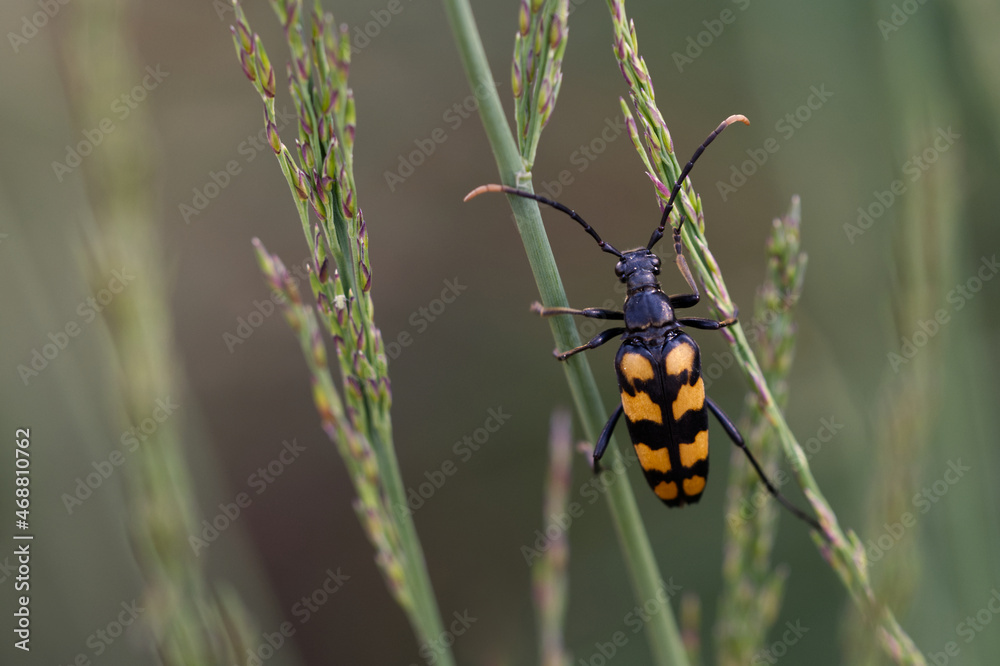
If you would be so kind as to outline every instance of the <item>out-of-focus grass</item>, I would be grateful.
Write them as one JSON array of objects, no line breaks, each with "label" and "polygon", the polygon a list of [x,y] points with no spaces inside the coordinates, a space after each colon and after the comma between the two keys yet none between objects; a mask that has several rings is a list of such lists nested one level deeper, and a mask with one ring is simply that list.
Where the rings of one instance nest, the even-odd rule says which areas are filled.
[{"label": "out-of-focus grass", "polygon": [[[569,540],[568,529],[562,529],[546,550],[532,564],[532,589],[539,635],[539,666],[571,666],[571,657],[565,646],[564,626],[568,600],[568,580]],[[549,471],[545,489],[545,502],[542,516],[546,519],[552,516],[566,516],[569,502],[573,451],[571,413],[562,409],[552,412],[549,437]]]},{"label": "out-of-focus grass", "polygon": [[[503,186],[532,194],[532,155],[539,138],[529,130],[527,140],[517,145],[506,121],[474,16],[467,0],[448,0],[445,5],[459,56],[471,89],[485,91],[479,104],[480,118],[487,133]],[[608,487],[606,496],[637,602],[654,608],[646,635],[656,664],[686,664],[686,653],[669,601],[658,593],[663,583],[646,529],[640,518],[635,497],[629,484],[622,479]],[[542,78],[537,89],[527,86],[516,89],[527,98],[525,126],[540,131],[555,104],[555,94],[561,86],[561,72],[558,67],[566,47],[568,6],[564,0],[546,5],[536,1],[534,8],[550,15],[551,19],[538,25],[550,27],[535,34],[535,52],[546,52],[554,67],[538,71]],[[568,308],[567,296],[542,221],[537,200],[508,194],[508,199],[544,307]],[[604,408],[589,361],[581,353],[564,359],[563,368],[586,434],[595,443],[609,412]],[[581,342],[576,325],[568,314],[548,318],[557,349],[564,351],[577,348]],[[610,436],[605,465],[621,478],[624,467],[614,437]],[[466,201],[483,190],[479,188],[466,196]],[[527,31],[519,26],[519,35]]]},{"label": "out-of-focus grass", "polygon": [[[870,493],[887,357],[901,347],[893,305],[906,299],[910,284],[891,280],[892,237],[908,229],[902,205],[923,186],[923,178],[852,244],[842,229],[902,172],[899,106],[890,100],[884,53],[919,48],[944,71],[930,89],[923,59],[900,58],[892,70],[913,80],[921,108],[932,97],[954,111],[941,119],[963,135],[938,168],[954,160],[962,200],[945,295],[1000,247],[996,105],[996,60],[973,55],[1000,30],[993,5],[977,0],[925,4],[886,40],[875,25],[901,3],[633,3],[644,51],[679,147],[699,141],[705,127],[735,108],[753,119],[700,161],[696,181],[710,217],[710,238],[742,312],[752,303],[768,221],[796,191],[803,196],[803,247],[810,253],[809,276],[798,311],[799,343],[786,414],[794,430],[809,436],[830,416],[845,426],[809,460],[832,503],[869,540]],[[409,436],[399,455],[404,478],[414,486],[452,456],[451,445],[477,426],[481,407],[500,404],[515,416],[416,515],[445,610],[478,612],[479,623],[455,645],[460,658],[529,663],[536,651],[529,574],[517,549],[535,539],[546,458],[541,438],[554,403],[569,399],[545,326],[526,311],[535,290],[505,209],[460,203],[468,188],[496,175],[476,118],[447,112],[468,98],[439,5],[406,1],[352,61],[366,155],[354,165],[370,217],[388,222],[371,229],[379,315],[388,340],[415,331],[408,320],[456,276],[469,289],[392,361],[395,422]],[[139,107],[152,124],[157,217],[172,286],[170,312],[193,399],[182,403],[204,516],[210,515],[267,457],[269,441],[296,434],[314,453],[326,443],[314,430],[305,369],[286,360],[297,349],[278,316],[271,317],[232,355],[219,338],[268,294],[241,237],[267,236],[270,249],[300,260],[301,234],[275,224],[289,209],[274,188],[274,163],[260,155],[248,162],[238,147],[260,128],[260,113],[245,106],[246,84],[235,75],[226,30],[232,15],[216,16],[211,2],[131,2],[138,66],[161,64],[172,75]],[[69,2],[23,49],[0,56],[5,157],[0,164],[0,256],[4,422],[41,427],[37,516],[52,547],[38,552],[38,627],[54,629],[36,656],[64,663],[142,587],[121,528],[121,477],[116,473],[72,516],[59,499],[118,442],[123,428],[108,418],[110,340],[99,317],[27,387],[15,370],[92,292],[78,278],[76,221],[88,213],[80,170],[57,182],[50,165],[82,136],[69,115],[51,49],[74,4]],[[998,495],[997,328],[1000,318],[994,278],[928,343],[943,360],[928,380],[940,394],[936,423],[909,498],[940,479],[950,458],[975,466],[911,530],[913,545],[893,547],[873,569],[892,567],[904,548],[919,548],[922,567],[904,623],[930,653],[955,640],[962,653],[953,663],[989,663],[1000,648],[996,619],[967,644],[955,627],[984,608],[998,579]],[[326,483],[343,468],[338,458],[321,454],[283,475],[207,555],[212,574],[251,585],[253,552],[260,550],[280,602],[247,593],[254,610],[275,609],[260,627],[274,627],[328,565],[357,575],[294,639],[308,657],[404,664],[421,659],[408,643],[360,639],[375,620],[389,633],[406,633],[406,621],[379,587],[382,581],[342,484]],[[533,168],[539,185],[572,175],[557,197],[581,211],[613,242],[648,233],[655,199],[623,133],[582,169],[580,148],[614,133],[622,75],[609,59],[611,32],[602,2],[572,4],[573,38],[564,56],[564,84]],[[597,503],[572,527],[571,600],[567,614],[566,648],[586,657],[623,624],[634,603],[604,503]],[[661,568],[685,590],[702,596],[707,627],[719,592],[726,454],[713,447],[713,479],[699,507],[666,512],[654,497],[636,497]],[[791,572],[781,613],[765,644],[780,641],[784,623],[800,621],[810,630],[779,663],[844,664],[843,591],[816,554],[784,520],[773,556]],[[553,219],[548,230],[573,303],[621,302],[608,266],[594,257],[590,239]],[[473,3],[501,95],[507,95],[516,2]],[[176,210],[231,159],[243,170],[189,226]],[[771,136],[781,145],[736,194],[723,200],[715,188]],[[393,192],[384,177],[438,127],[448,138]],[[834,96],[788,139],[774,125],[803,104],[811,86],[825,85]],[[672,62],[726,8],[737,18],[682,72]],[[356,33],[387,3],[325,2]],[[730,369],[709,389],[728,410],[742,403],[741,380]],[[15,0],[0,7],[3,25],[14,32],[39,8],[35,0]],[[596,383],[607,401],[615,394],[610,355],[594,352]],[[640,632],[615,656],[615,664],[649,664],[648,649]],[[106,666],[137,663],[129,633],[100,658]],[[255,3],[264,39],[281,40],[265,3]],[[714,335],[698,339],[710,364],[728,352]],[[581,465],[571,485],[571,501],[590,477]],[[702,630],[705,664],[715,657],[708,632]],[[216,452],[224,463],[218,477],[207,461]],[[907,337],[920,327],[913,320],[899,324]],[[291,658],[286,647],[271,662]]]},{"label": "out-of-focus grass", "polygon": [[[719,664],[741,664],[749,662],[760,649],[779,612],[788,572],[786,567],[773,565],[771,560],[781,508],[776,502],[757,500],[766,492],[757,474],[741,450],[735,448],[730,457],[731,465],[726,507],[727,532],[722,573],[725,583],[714,631]],[[773,221],[772,235],[767,244],[767,268],[765,280],[759,290],[751,323],[754,345],[767,381],[782,409],[787,405],[789,391],[788,378],[794,357],[797,327],[794,321],[794,309],[802,294],[808,256],[800,249],[801,201],[794,196],[787,214]],[[775,479],[781,457],[773,429],[754,404],[755,399],[747,397],[749,417],[742,420],[746,443],[770,478]]]},{"label": "out-of-focus grass", "polygon": [[[407,615],[422,652],[429,660],[449,666],[454,662],[430,579],[398,463],[390,412],[392,397],[385,345],[374,318],[368,228],[358,201],[353,164],[357,117],[354,95],[348,84],[352,47],[347,26],[337,25],[317,0],[310,9],[302,0],[272,0],[271,4],[282,26],[289,51],[288,85],[296,111],[298,130],[294,154],[280,139],[275,103],[277,74],[258,34],[252,31],[238,0],[233,0],[236,20],[230,30],[241,67],[263,102],[267,141],[286,180],[310,254],[310,288],[317,304],[304,303],[299,287],[278,256],[270,254],[256,237],[253,242],[259,264],[270,286],[285,297],[280,307],[298,340],[311,374],[312,395],[323,427],[345,463],[358,498],[352,503],[376,553],[375,559],[395,600]],[[332,339],[342,384],[337,390],[328,362],[324,330]]]},{"label": "out-of-focus grass", "polygon": [[[941,622],[926,650],[935,663],[959,657],[963,663],[989,663],[1000,645],[995,636],[981,636],[965,621],[983,608],[995,588],[998,572],[996,531],[983,527],[998,524],[996,492],[985,470],[996,469],[997,455],[982,443],[990,439],[980,429],[980,395],[995,395],[997,387],[972,359],[989,355],[971,322],[978,310],[969,300],[968,281],[982,277],[983,260],[993,257],[992,249],[974,247],[968,156],[979,151],[996,154],[1000,143],[976,141],[976,104],[964,108],[955,103],[964,97],[996,110],[1000,86],[984,35],[984,26],[995,26],[1000,18],[986,3],[957,2],[951,7],[934,8],[939,20],[913,23],[904,34],[884,41],[880,60],[887,96],[897,120],[888,127],[895,162],[913,164],[915,156],[924,158],[919,186],[910,188],[894,207],[891,265],[894,291],[892,311],[897,340],[909,342],[911,352],[896,344],[871,429],[883,443],[876,453],[867,497],[869,556],[878,560],[876,585],[920,623],[937,614]],[[881,664],[857,622],[847,622],[852,630],[847,654],[854,664]],[[959,135],[956,146],[944,145],[939,137],[944,128]],[[968,28],[962,39],[951,28],[951,22]],[[875,2],[876,12],[890,12],[890,3]],[[966,472],[958,472],[972,460],[978,461]]]},{"label": "out-of-focus grass", "polygon": [[[179,405],[187,401],[172,333],[168,280],[152,207],[153,171],[148,148],[153,138],[141,115],[97,142],[104,148],[83,164],[93,218],[83,218],[85,242],[81,249],[85,279],[95,294],[114,293],[101,312],[115,350],[104,359],[111,370],[107,393],[111,421],[131,434],[119,440],[133,450],[100,463],[113,471],[129,455],[129,465],[123,468],[127,534],[144,586],[134,606],[143,609],[138,627],[142,627],[143,652],[167,666],[238,662],[256,650],[250,617],[235,589],[220,586],[207,575],[199,551],[210,544],[192,545],[199,534],[194,486],[184,449],[185,416]],[[128,15],[115,0],[97,0],[73,8],[72,19],[59,42],[69,102],[79,128],[104,128],[104,102],[148,74],[133,65],[134,46],[128,31]],[[151,409],[157,423],[154,432],[132,429],[150,419]]]}]

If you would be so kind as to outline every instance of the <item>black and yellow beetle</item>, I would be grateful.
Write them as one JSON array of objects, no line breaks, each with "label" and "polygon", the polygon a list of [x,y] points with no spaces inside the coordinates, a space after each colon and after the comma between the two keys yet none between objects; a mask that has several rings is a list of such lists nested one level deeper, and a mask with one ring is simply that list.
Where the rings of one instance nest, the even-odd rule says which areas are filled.
[{"label": "black and yellow beetle", "polygon": [[770,493],[794,514],[822,533],[819,523],[789,502],[768,479],[733,423],[714,401],[704,394],[699,347],[681,327],[716,330],[736,323],[735,317],[720,321],[694,317],[676,318],[674,310],[696,306],[701,296],[684,256],[681,238],[682,217],[672,232],[677,265],[692,293],[670,296],[663,292],[657,279],[662,262],[651,250],[662,237],[683,182],[706,147],[728,126],[737,121],[749,124],[743,115],[733,115],[725,120],[708,136],[679,174],[658,225],[646,246],[622,253],[603,240],[591,226],[573,210],[551,199],[507,186],[493,184],[477,187],[465,197],[466,201],[485,192],[502,192],[538,201],[562,211],[580,224],[597,242],[603,251],[618,257],[615,274],[626,286],[627,293],[623,311],[594,308],[578,309],[532,305],[532,309],[543,317],[566,314],[606,320],[624,320],[624,326],[606,329],[585,344],[555,355],[559,360],[599,346],[621,335],[622,343],[615,361],[621,400],[604,427],[594,451],[595,468],[606,449],[614,428],[623,412],[638,459],[653,492],[668,506],[682,506],[699,501],[705,487],[708,473],[708,410],[717,418],[733,442],[743,450]]}]

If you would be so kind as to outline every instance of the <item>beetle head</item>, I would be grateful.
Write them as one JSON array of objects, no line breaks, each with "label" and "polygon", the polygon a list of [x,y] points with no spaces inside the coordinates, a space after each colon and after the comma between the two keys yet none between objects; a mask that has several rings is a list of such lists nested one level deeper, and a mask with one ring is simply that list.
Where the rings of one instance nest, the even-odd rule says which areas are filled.
[{"label": "beetle head", "polygon": [[660,272],[661,261],[654,253],[645,248],[639,248],[634,250],[623,253],[615,268],[616,275],[622,283],[627,284],[627,292],[631,294],[637,291],[649,288],[659,289],[660,285],[656,277]]}]

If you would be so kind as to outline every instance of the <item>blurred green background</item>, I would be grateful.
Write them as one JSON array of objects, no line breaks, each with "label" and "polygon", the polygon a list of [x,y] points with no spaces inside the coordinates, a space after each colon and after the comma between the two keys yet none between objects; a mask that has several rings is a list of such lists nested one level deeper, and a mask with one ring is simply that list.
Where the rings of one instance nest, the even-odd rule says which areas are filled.
[{"label": "blurred green background", "polygon": [[[793,194],[802,196],[802,239],[809,258],[788,418],[801,442],[818,436],[825,418],[843,426],[810,459],[814,473],[842,521],[868,543],[874,579],[924,653],[942,653],[953,640],[960,652],[931,663],[988,664],[1000,653],[999,596],[997,296],[996,270],[1000,93],[1000,6],[983,0],[824,3],[631,1],[628,6],[677,150],[684,159],[727,114],[744,113],[753,124],[732,128],[706,154],[692,176],[705,205],[709,241],[743,312],[751,313],[771,219],[784,213]],[[293,336],[279,314],[251,315],[269,296],[250,249],[256,235],[292,267],[308,257],[276,160],[250,140],[262,128],[259,102],[233,55],[226,4],[180,1],[117,4],[133,47],[120,54],[141,80],[147,65],[166,74],[124,117],[115,92],[96,108],[123,134],[144,125],[139,149],[151,170],[156,246],[167,275],[169,331],[176,339],[175,416],[196,484],[196,520],[210,519],[243,491],[254,501],[198,558],[212,579],[237,589],[258,632],[273,632],[333,569],[351,577],[268,664],[422,664],[405,618],[388,594],[351,506],[352,490],[312,406],[306,369]],[[498,177],[439,2],[403,0],[396,15],[379,2],[323,2],[357,36],[351,78],[357,102],[356,178],[370,236],[377,320],[390,351],[396,443],[407,487],[416,488],[450,460],[458,469],[415,514],[441,610],[477,618],[453,648],[460,663],[533,664],[536,650],[529,570],[520,551],[546,525],[541,512],[549,412],[571,402],[547,326],[527,311],[537,294],[505,201],[498,197],[462,204],[466,191]],[[33,33],[24,26],[41,5],[18,0],[0,6],[3,147],[0,182],[0,268],[3,332],[0,412],[5,428],[32,427],[34,648],[27,658],[4,640],[2,663],[69,664],[81,653],[102,665],[158,663],[141,629],[133,628],[98,653],[92,637],[143,591],[126,532],[122,473],[118,469],[70,513],[63,498],[116,449],[132,455],[121,436],[134,424],[113,417],[120,401],[113,341],[102,316],[88,320],[78,308],[96,291],[86,277],[86,229],[102,223],[85,186],[88,161],[62,175],[52,166],[97,126],[71,111],[74,81],[64,38],[85,3],[67,3]],[[650,184],[617,122],[625,87],[611,50],[611,23],[603,1],[584,0],[573,5],[561,96],[541,142],[534,171],[536,192],[568,170],[571,184],[550,190],[620,248],[644,241],[659,217]],[[637,496],[663,575],[702,599],[705,663],[712,662],[712,622],[718,597],[729,445],[713,425],[713,478],[700,505],[667,511],[633,469]],[[800,525],[784,515],[774,561],[787,564],[791,578],[772,642],[789,622],[809,629],[781,658],[785,663],[861,663],[858,613]],[[597,501],[571,527],[568,646],[583,664],[624,624],[634,604],[606,506]],[[568,219],[543,212],[571,303],[581,308],[621,299],[610,263]],[[501,94],[510,112],[510,62],[518,3],[506,0],[472,4]],[[25,382],[18,370],[70,321],[82,329],[42,372]],[[286,59],[280,28],[265,2],[245,6],[277,66]],[[745,388],[739,372],[724,371],[709,389],[721,406],[738,416]],[[492,408],[511,416],[471,457],[452,448],[484,425]],[[610,406],[616,394],[610,345],[589,355]],[[260,474],[292,439],[305,449],[258,494]],[[647,664],[648,644],[630,633],[614,664]],[[12,453],[3,455],[0,510],[13,512]],[[698,335],[706,367],[726,350],[718,335]],[[13,575],[6,567],[0,577],[6,624],[14,607]],[[911,362],[893,367],[906,342],[920,346]],[[572,501],[590,476],[578,457]],[[750,174],[735,192],[720,192],[740,168]],[[292,110],[280,66],[278,108]],[[455,283],[459,295],[442,308],[435,301]],[[779,147],[760,165],[748,162],[767,145]],[[665,289],[680,291],[680,277],[664,271]],[[916,524],[896,532],[905,511]],[[141,284],[144,265],[126,266]],[[956,480],[948,465],[970,467]],[[859,206],[873,216],[859,227]],[[944,309],[947,323],[929,324]]]}]

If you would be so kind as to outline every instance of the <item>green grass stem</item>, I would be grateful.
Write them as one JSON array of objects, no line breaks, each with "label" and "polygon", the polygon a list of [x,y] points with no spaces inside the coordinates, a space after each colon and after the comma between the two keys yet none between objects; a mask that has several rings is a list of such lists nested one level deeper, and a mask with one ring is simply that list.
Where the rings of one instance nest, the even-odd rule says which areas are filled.
[{"label": "green grass stem", "polygon": [[[824,496],[809,467],[805,453],[788,425],[758,360],[750,345],[740,323],[721,330],[757,398],[757,408],[774,429],[794,476],[811,504],[823,529],[824,535],[814,534],[814,539],[821,553],[837,574],[868,621],[877,627],[877,634],[885,652],[898,663],[922,665],[926,662],[890,609],[875,596],[869,579],[864,547],[854,531],[843,532],[836,515]],[[637,125],[624,99],[622,105],[633,141],[663,205],[670,190],[666,183],[673,184],[680,171],[668,129],[656,104],[652,80],[644,59],[639,54],[635,24],[627,18],[623,0],[607,0],[615,32],[614,51],[629,89],[630,97],[641,124]],[[719,266],[708,247],[701,201],[689,179],[683,184],[673,218],[684,218],[682,237],[695,273],[701,277],[707,295],[722,318],[736,316],[737,309],[730,296]],[[638,138],[641,126],[644,142]]]},{"label": "green grass stem", "polygon": [[[631,486],[627,483],[614,483],[609,486],[606,494],[636,599],[639,604],[656,604],[645,631],[655,663],[662,665],[687,666],[688,660],[676,621],[668,602],[655,596],[662,580],[649,539],[642,522]],[[467,0],[445,0],[445,7],[471,90],[486,90],[480,101],[480,115],[496,160],[502,183],[509,186],[532,190],[530,174],[523,171],[522,157],[508,125],[472,12]],[[566,296],[542,222],[538,204],[534,201],[512,196],[508,198],[543,304],[552,307],[568,307]],[[569,386],[587,439],[596,440],[610,412],[601,399],[588,360],[578,353],[563,364]],[[558,349],[567,349],[580,345],[580,340],[575,324],[568,315],[548,318]],[[613,438],[604,463],[618,471],[625,466]]]}]

